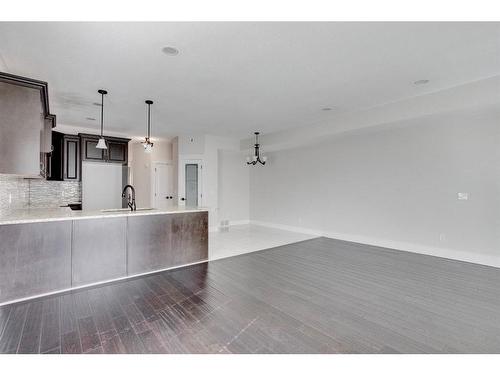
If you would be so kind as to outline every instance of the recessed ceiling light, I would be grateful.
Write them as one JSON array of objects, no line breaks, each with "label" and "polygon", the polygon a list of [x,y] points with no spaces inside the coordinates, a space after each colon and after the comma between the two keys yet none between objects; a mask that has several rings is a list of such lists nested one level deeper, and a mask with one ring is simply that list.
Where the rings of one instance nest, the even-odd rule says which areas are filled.
[{"label": "recessed ceiling light", "polygon": [[91,121],[95,121],[96,119],[92,117],[87,117],[84,119]]},{"label": "recessed ceiling light", "polygon": [[169,46],[162,48],[162,52],[170,56],[174,56],[179,54],[179,50],[177,48]]},{"label": "recessed ceiling light", "polygon": [[324,111],[330,111],[333,109],[330,107],[325,107],[320,110]]},{"label": "recessed ceiling light", "polygon": [[418,80],[413,83],[416,85],[423,85],[429,83],[429,80],[427,79],[420,79],[422,80]]}]

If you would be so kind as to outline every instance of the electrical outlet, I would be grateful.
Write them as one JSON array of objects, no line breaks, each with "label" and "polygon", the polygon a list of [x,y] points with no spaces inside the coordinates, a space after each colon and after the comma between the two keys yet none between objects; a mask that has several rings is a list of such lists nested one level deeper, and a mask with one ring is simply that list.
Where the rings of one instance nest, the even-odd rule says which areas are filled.
[{"label": "electrical outlet", "polygon": [[468,200],[469,196],[469,194],[467,193],[458,192],[457,195],[458,200]]},{"label": "electrical outlet", "polygon": [[446,235],[445,233],[441,233],[439,236],[439,240],[442,242],[445,242],[446,240]]}]

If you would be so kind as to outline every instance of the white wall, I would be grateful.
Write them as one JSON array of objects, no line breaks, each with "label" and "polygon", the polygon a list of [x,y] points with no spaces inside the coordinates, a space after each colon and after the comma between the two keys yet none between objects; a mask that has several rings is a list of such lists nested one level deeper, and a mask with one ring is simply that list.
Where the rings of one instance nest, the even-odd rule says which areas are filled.
[{"label": "white wall", "polygon": [[152,204],[152,171],[153,163],[158,161],[163,162],[172,162],[173,156],[172,143],[168,141],[155,141],[151,154],[145,153],[143,145],[141,143],[135,142],[129,144],[129,162],[131,179],[130,180],[136,191],[136,201],[137,207],[150,207]]},{"label": "white wall", "polygon": [[[203,207],[208,208],[209,214],[209,225],[211,230],[215,230],[219,224],[219,196],[219,152],[220,150],[239,151],[240,143],[238,139],[208,135],[183,135],[178,137],[178,186],[179,198],[183,196],[184,186],[184,173],[181,166],[184,161],[190,159],[201,160],[203,164],[202,177],[202,190],[203,194],[202,203]],[[183,204],[180,200],[178,204]],[[222,200],[225,197],[221,196]]]},{"label": "white wall", "polygon": [[[486,108],[428,116],[339,136],[309,146],[267,153],[270,162],[264,167],[252,167],[250,175],[250,219],[285,227],[296,227],[316,233],[344,239],[500,266],[500,105]],[[457,192],[469,192],[469,200],[457,200]]]},{"label": "white wall", "polygon": [[191,135],[182,135],[178,136],[178,148],[179,154],[204,154],[205,150],[205,135],[197,134]]},{"label": "white wall", "polygon": [[131,175],[130,183],[135,187],[136,193],[136,203],[137,207],[148,207],[150,204],[150,189],[151,191],[150,171],[151,165],[150,160],[150,156],[144,152],[144,147],[139,143],[132,143],[129,147],[129,157],[130,177]]},{"label": "white wall", "polygon": [[246,156],[240,152],[232,151],[219,150],[218,155],[218,195],[219,209],[218,216],[219,222],[223,220],[229,220],[230,224],[248,222],[249,218],[249,167],[246,163]]},{"label": "white wall", "polygon": [[179,165],[179,152],[178,147],[179,145],[179,141],[178,137],[176,137],[172,139],[172,145],[171,149],[172,153],[172,160],[173,168],[172,172],[173,176],[173,197],[174,201],[172,202],[178,202],[178,187]]}]

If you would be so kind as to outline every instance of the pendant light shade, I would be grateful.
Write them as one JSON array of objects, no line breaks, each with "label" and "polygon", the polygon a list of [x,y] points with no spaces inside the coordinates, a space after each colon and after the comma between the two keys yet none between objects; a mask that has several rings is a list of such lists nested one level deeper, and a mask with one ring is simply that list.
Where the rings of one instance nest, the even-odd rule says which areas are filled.
[{"label": "pendant light shade", "polygon": [[103,135],[103,123],[104,103],[104,97],[107,93],[107,91],[102,89],[98,90],[98,93],[101,94],[101,129],[100,138],[96,146],[97,149],[107,149],[106,143],[104,138]]},{"label": "pendant light shade", "polygon": [[145,138],[145,142],[143,142],[144,150],[147,154],[152,152],[153,144],[150,140],[151,134],[151,104],[153,104],[153,100],[147,100],[144,102],[148,105],[147,112],[147,135]]},{"label": "pendant light shade", "polygon": [[97,149],[107,149],[106,143],[104,138],[100,138],[98,141],[98,142],[96,146]]}]

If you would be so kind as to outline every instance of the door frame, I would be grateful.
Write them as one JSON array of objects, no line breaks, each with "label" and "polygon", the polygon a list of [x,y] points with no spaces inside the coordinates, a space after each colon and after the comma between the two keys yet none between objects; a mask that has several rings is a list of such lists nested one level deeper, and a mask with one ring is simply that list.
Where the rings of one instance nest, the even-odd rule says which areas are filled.
[{"label": "door frame", "polygon": [[[171,175],[172,180],[171,185],[173,190],[175,190],[175,183],[173,174],[173,163],[169,161],[153,161],[151,164],[152,169],[151,167],[150,186],[150,205],[151,207],[155,207],[156,201],[155,203],[156,197],[156,167],[159,165],[171,166],[172,168],[172,177]],[[172,194],[174,198],[172,200],[174,203],[177,199],[175,192],[175,191]]]},{"label": "door frame", "polygon": [[182,159],[179,161],[178,182],[178,206],[185,206],[185,200],[181,200],[185,197],[185,170],[186,164],[198,164],[198,206],[201,207],[203,206],[203,163],[204,165],[203,159]]}]

